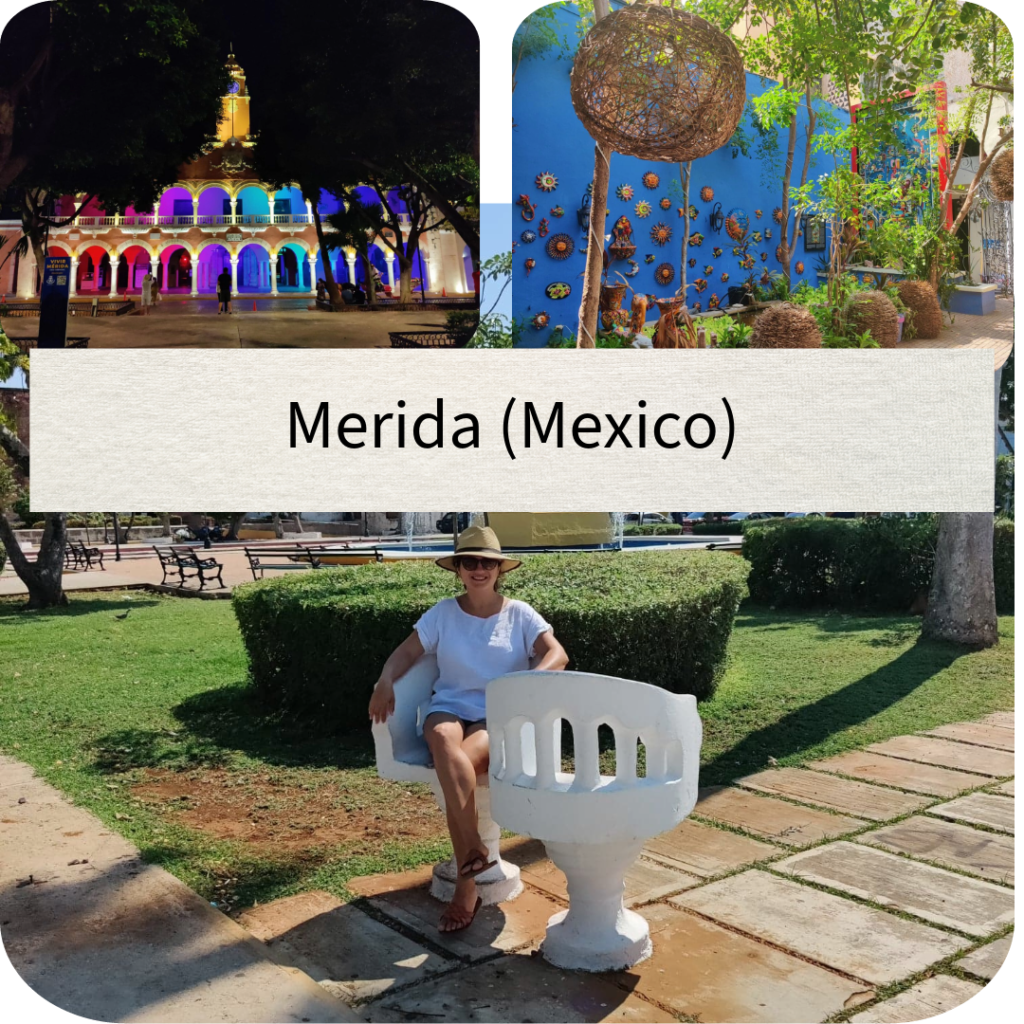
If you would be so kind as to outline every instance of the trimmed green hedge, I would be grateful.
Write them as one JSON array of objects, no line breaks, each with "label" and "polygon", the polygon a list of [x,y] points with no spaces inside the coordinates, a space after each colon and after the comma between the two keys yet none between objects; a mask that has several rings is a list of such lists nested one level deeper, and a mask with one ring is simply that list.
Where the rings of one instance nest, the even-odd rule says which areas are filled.
[{"label": "trimmed green hedge", "polygon": [[[854,610],[906,612],[930,585],[937,535],[937,516],[931,515],[914,519],[879,517],[849,520],[823,519],[770,520],[752,523],[744,533],[743,556],[752,564],[748,583],[751,599],[774,607],[810,607]],[[994,553],[997,608],[1001,614],[1013,613],[1013,522],[997,522]]]},{"label": "trimmed green hedge", "polygon": [[995,523],[994,536],[994,576],[997,610],[1002,614],[1014,614],[1014,519],[997,519]]},{"label": "trimmed green hedge", "polygon": [[[711,696],[724,670],[727,646],[737,609],[744,596],[748,567],[742,559],[722,552],[582,553],[529,556],[522,568],[505,578],[504,593],[533,605],[550,623],[569,654],[571,668],[645,681],[704,699]],[[409,635],[420,615],[440,599],[458,594],[457,580],[428,562],[404,562],[320,570],[245,584],[234,589],[233,605],[248,654],[251,683],[267,702],[300,717],[316,730],[366,729],[369,696],[387,656]]]}]

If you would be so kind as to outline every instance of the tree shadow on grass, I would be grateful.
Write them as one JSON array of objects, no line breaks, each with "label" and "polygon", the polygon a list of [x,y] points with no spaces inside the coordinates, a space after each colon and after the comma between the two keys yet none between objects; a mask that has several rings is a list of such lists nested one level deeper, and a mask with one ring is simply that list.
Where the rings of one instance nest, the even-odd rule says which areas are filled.
[{"label": "tree shadow on grass", "polygon": [[28,610],[24,602],[28,599],[23,595],[0,600],[0,628],[7,628],[12,625],[34,624],[40,617],[55,618],[76,618],[103,612],[122,614],[128,609],[137,609],[154,606],[160,603],[159,598],[138,596],[140,591],[131,591],[130,595],[118,599],[102,598],[85,599],[81,596],[69,595],[70,604],[63,606],[42,610]]},{"label": "tree shadow on grass", "polygon": [[279,713],[269,713],[244,682],[192,695],[171,710],[182,727],[176,731],[135,729],[123,730],[100,737],[96,744],[96,766],[104,771],[119,772],[140,768],[183,768],[201,766],[220,766],[228,762],[235,751],[278,767],[354,769],[371,767],[376,763],[369,724],[364,732],[335,735],[319,734]]},{"label": "tree shadow on grass", "polygon": [[701,768],[701,784],[727,783],[738,777],[765,768],[770,756],[779,759],[811,749],[836,734],[865,721],[893,706],[968,652],[960,646],[919,639],[914,646],[900,654],[892,661],[847,686],[816,701],[788,713],[778,720],[749,734],[733,747],[722,752]]}]

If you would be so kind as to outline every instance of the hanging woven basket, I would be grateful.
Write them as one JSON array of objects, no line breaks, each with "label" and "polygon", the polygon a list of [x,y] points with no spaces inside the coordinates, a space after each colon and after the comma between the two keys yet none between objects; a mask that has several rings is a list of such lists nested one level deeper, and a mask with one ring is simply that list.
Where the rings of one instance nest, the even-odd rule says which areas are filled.
[{"label": "hanging woven basket", "polygon": [[859,334],[868,331],[881,348],[895,348],[897,344],[899,326],[898,313],[893,303],[883,291],[867,291],[855,294],[848,300],[845,310],[846,322],[849,328]]},{"label": "hanging woven basket", "polygon": [[750,348],[820,348],[822,344],[822,337],[814,316],[806,308],[790,303],[783,303],[770,307],[757,317],[750,340]]},{"label": "hanging woven basket", "polygon": [[577,115],[593,139],[619,153],[649,160],[669,162],[687,161],[713,153],[730,139],[741,117],[746,97],[746,81],[741,56],[730,37],[696,15],[660,6],[636,3],[614,11],[599,21],[584,39],[574,61],[571,79],[571,97]]},{"label": "hanging woven basket", "polygon": [[924,340],[939,338],[942,324],[942,314],[936,292],[927,282],[918,280],[902,280],[896,283],[900,298],[912,314],[916,338]]},{"label": "hanging woven basket", "polygon": [[994,195],[999,201],[1008,202],[1013,202],[1013,149],[1005,149],[995,159],[990,166],[989,171],[990,184]]}]

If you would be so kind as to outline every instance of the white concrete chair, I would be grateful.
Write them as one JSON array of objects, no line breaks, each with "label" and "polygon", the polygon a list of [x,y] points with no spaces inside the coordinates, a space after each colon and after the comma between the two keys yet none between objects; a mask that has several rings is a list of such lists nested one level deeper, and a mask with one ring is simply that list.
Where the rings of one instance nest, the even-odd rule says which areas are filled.
[{"label": "white concrete chair", "polygon": [[[406,782],[429,783],[443,811],[444,798],[422,730],[425,713],[438,673],[434,655],[423,655],[395,685],[395,710],[386,723],[374,723],[372,727],[378,772],[382,778]],[[478,777],[476,800],[479,832],[494,866],[476,877],[478,893],[485,906],[515,899],[523,890],[518,866],[501,860],[499,849],[500,829],[491,816],[487,774]],[[435,866],[430,891],[435,898],[447,902],[453,898],[459,868],[454,858]]]},{"label": "white concrete chair", "polygon": [[[702,727],[693,695],[678,695],[641,682],[577,672],[514,673],[490,682],[487,691],[487,716],[490,744],[491,806],[494,817],[504,828],[542,840],[552,861],[566,874],[570,907],[550,918],[541,952],[558,967],[596,971],[621,969],[647,958],[652,950],[647,921],[623,905],[624,877],[646,840],[672,828],[688,816],[696,804]],[[609,725],[615,738],[615,775],[601,775],[599,768],[599,726]],[[562,772],[562,719],[572,726],[575,772]],[[638,771],[638,743],[643,743],[646,769],[642,777]]]}]

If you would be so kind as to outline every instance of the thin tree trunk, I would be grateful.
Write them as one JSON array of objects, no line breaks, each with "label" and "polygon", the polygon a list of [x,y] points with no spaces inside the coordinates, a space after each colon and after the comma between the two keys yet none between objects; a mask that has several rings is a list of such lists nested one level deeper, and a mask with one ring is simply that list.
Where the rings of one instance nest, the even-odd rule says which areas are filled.
[{"label": "thin tree trunk", "polygon": [[234,516],[230,524],[228,539],[231,540],[238,540],[238,532],[244,521],[247,513],[243,512]]},{"label": "thin tree trunk", "polygon": [[276,539],[283,539],[284,535],[284,531],[281,519],[281,516],[279,512],[274,512],[272,515],[272,523],[275,536]]},{"label": "thin tree trunk", "polygon": [[[595,348],[603,267],[604,245],[611,151],[607,151],[595,140],[594,172],[589,235],[577,335],[577,348]],[[609,14],[609,0],[594,0],[594,14],[595,24]]]},{"label": "thin tree trunk", "polygon": [[792,171],[795,160],[795,154],[797,131],[797,113],[795,110],[789,126],[787,152],[782,185],[782,199],[781,240],[783,260],[783,271],[788,281],[790,264],[788,235],[789,227],[789,211],[791,180]]},{"label": "thin tree trunk", "polygon": [[398,258],[400,277],[400,287],[399,300],[401,304],[411,304],[413,300],[412,289],[412,263],[410,259],[404,255],[398,254]]},{"label": "thin tree trunk", "polygon": [[300,512],[293,512],[294,521],[297,533],[301,534],[305,532]]},{"label": "thin tree trunk", "polygon": [[172,535],[170,517],[170,513],[161,513],[162,529],[161,537],[171,537]]},{"label": "thin tree trunk", "polygon": [[0,539],[3,543],[16,573],[28,590],[29,598],[26,609],[42,609],[67,604],[67,598],[62,589],[62,576],[67,538],[66,513],[44,513],[45,524],[37,558],[34,563],[28,561],[6,515],[0,515]]},{"label": "thin tree trunk", "polygon": [[313,219],[316,231],[324,273],[324,278],[329,298],[333,309],[341,308],[343,304],[338,286],[335,280],[331,266],[330,252],[326,244],[321,218],[315,201],[311,205]]},{"label": "thin tree trunk", "polygon": [[998,644],[998,624],[996,612],[993,561],[993,516],[991,512],[974,513],[944,513],[940,515],[935,563],[927,607],[922,628],[923,636],[977,648],[986,648]]},{"label": "thin tree trunk", "polygon": [[8,457],[16,469],[26,477],[29,477],[29,449],[14,432],[0,422],[0,447]]},{"label": "thin tree trunk", "polygon": [[679,165],[681,182],[683,187],[684,203],[684,211],[681,250],[680,287],[677,294],[685,298],[688,286],[688,241],[690,233],[689,201],[692,161],[688,161]]}]

